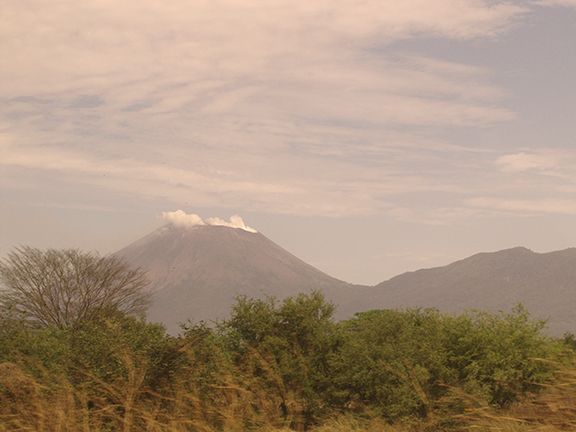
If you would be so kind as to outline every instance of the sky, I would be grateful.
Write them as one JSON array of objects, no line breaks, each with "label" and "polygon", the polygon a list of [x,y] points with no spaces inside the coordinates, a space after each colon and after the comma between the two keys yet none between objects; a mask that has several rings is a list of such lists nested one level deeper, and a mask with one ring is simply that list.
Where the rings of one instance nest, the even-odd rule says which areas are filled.
[{"label": "sky", "polygon": [[114,252],[167,223],[165,215],[180,211],[203,220],[240,221],[322,271],[348,282],[373,285],[407,271],[444,265],[477,253],[523,246],[540,253],[576,247],[576,0],[503,1],[491,0],[81,0],[7,0],[0,7],[0,257],[20,245]]}]

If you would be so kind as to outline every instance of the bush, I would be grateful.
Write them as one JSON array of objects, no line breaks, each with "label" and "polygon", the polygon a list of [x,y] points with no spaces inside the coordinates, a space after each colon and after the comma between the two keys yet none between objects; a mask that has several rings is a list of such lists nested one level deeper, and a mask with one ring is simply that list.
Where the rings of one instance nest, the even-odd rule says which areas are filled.
[{"label": "bush", "polygon": [[545,320],[533,320],[522,305],[518,305],[510,313],[500,312],[496,314],[477,311],[469,311],[458,316],[446,317],[446,348],[450,354],[448,364],[454,375],[450,384],[460,386],[464,391],[481,396],[490,404],[505,406],[516,400],[517,396],[535,388],[536,384],[550,375],[543,363],[535,360],[547,356],[547,347],[552,348],[551,341],[543,332]]},{"label": "bush", "polygon": [[377,310],[356,314],[356,317],[342,323],[341,348],[331,356],[330,364],[334,383],[331,394],[331,404],[342,409],[364,410],[370,408],[386,418],[392,419],[417,413],[424,415],[432,408],[430,398],[438,395],[441,391],[439,385],[446,375],[446,361],[447,355],[443,342],[443,317],[438,311],[431,309],[410,309],[406,310]]},{"label": "bush", "polygon": [[324,389],[330,373],[327,363],[329,354],[333,349],[335,326],[332,320],[334,305],[325,301],[323,294],[314,290],[309,294],[301,294],[296,297],[289,297],[281,303],[272,297],[260,301],[242,296],[237,298],[237,304],[233,306],[231,318],[220,324],[219,330],[233,351],[237,363],[244,372],[254,376],[262,386],[281,401],[281,407],[288,422],[297,423],[309,422],[319,415],[323,407]]},{"label": "bush", "polygon": [[551,348],[551,342],[542,332],[545,322],[531,319],[522,306],[518,306],[509,313],[491,314],[487,312],[470,311],[456,316],[443,314],[434,309],[378,310],[356,314],[355,318],[342,322],[341,348],[331,355],[330,364],[333,383],[328,401],[340,410],[374,410],[390,420],[413,415],[428,416],[447,393],[449,387],[457,387],[484,399],[487,403],[503,407],[516,400],[517,396],[536,389],[535,385],[549,376],[549,369],[534,359],[546,356]]}]

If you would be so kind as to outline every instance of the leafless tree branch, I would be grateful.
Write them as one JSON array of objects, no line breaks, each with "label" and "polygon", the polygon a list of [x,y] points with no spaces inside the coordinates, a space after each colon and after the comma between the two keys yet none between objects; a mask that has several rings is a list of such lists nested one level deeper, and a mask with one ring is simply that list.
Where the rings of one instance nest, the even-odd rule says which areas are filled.
[{"label": "leafless tree branch", "polygon": [[92,320],[98,316],[111,311],[117,311],[131,315],[142,315],[151,303],[151,293],[145,291],[148,282],[142,269],[131,269],[125,261],[113,255],[101,256],[94,252],[86,253],[76,249],[58,250],[54,249],[42,250],[25,246],[16,249],[0,262],[0,302],[6,307],[10,306],[45,325],[55,324],[59,326],[67,326],[76,327],[80,321]]}]

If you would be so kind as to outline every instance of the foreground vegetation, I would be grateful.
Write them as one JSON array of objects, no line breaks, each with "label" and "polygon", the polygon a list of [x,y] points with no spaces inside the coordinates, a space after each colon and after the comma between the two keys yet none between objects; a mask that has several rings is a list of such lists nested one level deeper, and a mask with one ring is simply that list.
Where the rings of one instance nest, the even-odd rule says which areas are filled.
[{"label": "foreground vegetation", "polygon": [[337,323],[332,318],[335,307],[314,291],[278,302],[274,299],[257,300],[239,296],[229,319],[211,328],[202,323],[184,325],[181,337],[169,337],[162,326],[109,310],[99,318],[72,326],[39,326],[4,311],[0,324],[0,431],[184,431],[311,430],[319,432],[360,431],[504,430],[508,431],[569,430],[576,428],[576,358],[573,354],[574,338],[552,339],[543,334],[544,322],[532,319],[520,305],[509,313],[468,312],[460,315],[448,315],[432,309],[376,310],[357,314],[354,318]]}]

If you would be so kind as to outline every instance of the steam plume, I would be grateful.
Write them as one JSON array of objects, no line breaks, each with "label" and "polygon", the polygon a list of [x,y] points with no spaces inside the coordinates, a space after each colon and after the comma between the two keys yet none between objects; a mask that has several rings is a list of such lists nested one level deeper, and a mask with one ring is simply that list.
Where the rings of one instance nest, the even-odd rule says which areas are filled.
[{"label": "steam plume", "polygon": [[176,226],[187,227],[191,227],[199,225],[209,225],[224,226],[242,229],[249,232],[256,233],[257,231],[245,225],[241,217],[237,215],[230,216],[230,222],[227,222],[217,217],[209,218],[203,221],[201,217],[195,214],[186,214],[183,210],[178,210],[173,212],[162,212],[162,219],[175,225]]}]

